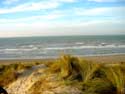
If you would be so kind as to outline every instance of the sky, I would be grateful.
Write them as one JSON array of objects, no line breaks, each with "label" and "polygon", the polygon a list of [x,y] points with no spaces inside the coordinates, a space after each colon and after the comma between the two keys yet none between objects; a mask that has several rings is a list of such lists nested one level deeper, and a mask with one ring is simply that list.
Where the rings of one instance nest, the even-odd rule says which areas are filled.
[{"label": "sky", "polygon": [[125,36],[125,0],[0,0],[0,37],[14,37],[35,36],[42,36],[71,35],[109,35],[124,34]]}]

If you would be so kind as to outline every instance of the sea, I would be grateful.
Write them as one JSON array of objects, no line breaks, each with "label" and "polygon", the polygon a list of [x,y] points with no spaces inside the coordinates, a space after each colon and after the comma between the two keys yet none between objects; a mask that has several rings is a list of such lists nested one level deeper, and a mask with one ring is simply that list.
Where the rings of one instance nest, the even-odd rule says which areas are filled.
[{"label": "sea", "polygon": [[31,59],[56,58],[63,54],[70,54],[76,56],[91,56],[110,55],[114,55],[125,54],[125,35],[94,35],[92,36],[53,36],[29,37],[25,37],[7,38],[0,38],[0,59]]}]

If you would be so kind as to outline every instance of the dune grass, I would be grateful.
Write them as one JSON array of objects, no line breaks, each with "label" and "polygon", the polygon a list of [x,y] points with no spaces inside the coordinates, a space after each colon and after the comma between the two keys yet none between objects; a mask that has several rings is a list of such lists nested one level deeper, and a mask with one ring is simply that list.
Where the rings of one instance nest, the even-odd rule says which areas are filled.
[{"label": "dune grass", "polygon": [[78,83],[81,83],[82,81],[82,90],[84,93],[82,94],[125,94],[125,63],[113,64],[109,66],[110,63],[105,64],[101,64],[84,60],[80,58],[73,57],[69,55],[63,55],[65,56],[61,56],[60,61],[57,62],[52,64],[51,69],[52,71],[54,67],[54,71],[58,73],[59,73],[61,78],[63,78],[67,83],[67,80],[71,80],[69,82],[73,81],[78,80]]},{"label": "dune grass", "polygon": [[16,63],[14,64],[4,65],[0,65],[0,86],[7,86],[8,85],[17,79],[20,74],[20,72],[18,71],[28,69],[35,65],[40,64],[41,63],[32,63],[28,64],[20,63]]},{"label": "dune grass", "polygon": [[[47,68],[45,71],[46,75],[47,76],[40,79],[35,83],[34,84],[31,89],[35,94],[41,94],[43,93],[38,93],[43,91],[40,90],[46,90],[57,88],[56,84],[64,84],[64,86],[67,86],[76,87],[84,93],[82,94],[125,94],[125,64],[124,62],[118,63],[98,63],[90,61],[88,61],[82,58],[76,57],[74,57],[70,55],[63,55],[58,59],[50,61],[47,63],[44,64],[48,67]],[[18,76],[17,70],[26,69],[38,64],[42,64],[37,62],[38,63],[26,64],[16,64],[4,65],[0,66],[0,85],[2,85],[4,86],[16,80]],[[50,75],[56,74],[56,76],[54,76],[56,80],[49,81],[47,78],[54,78],[50,76]],[[34,91],[40,91],[37,93]],[[37,90],[38,88],[39,90]],[[50,74],[47,74],[48,73]]]},{"label": "dune grass", "polygon": [[119,65],[117,66],[111,66],[107,68],[104,69],[104,71],[108,80],[112,83],[115,88],[116,88],[117,94],[125,94],[125,73],[123,72],[121,66],[123,65]]}]

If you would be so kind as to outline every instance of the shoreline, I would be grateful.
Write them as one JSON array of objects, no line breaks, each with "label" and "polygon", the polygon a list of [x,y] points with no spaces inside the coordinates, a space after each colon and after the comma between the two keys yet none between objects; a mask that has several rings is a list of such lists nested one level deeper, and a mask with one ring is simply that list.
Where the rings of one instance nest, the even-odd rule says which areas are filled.
[{"label": "shoreline", "polygon": [[[73,55],[73,56],[78,57],[82,59],[88,60],[93,62],[104,63],[108,63],[108,62],[112,63],[116,63],[125,62],[125,54],[120,54],[118,55],[107,55],[93,56],[77,56]],[[42,59],[8,59],[0,60],[0,64],[5,64],[20,63],[26,63],[41,62],[45,62],[43,61],[47,62],[59,59],[57,58],[42,58],[44,59],[40,58]]]},{"label": "shoreline", "polygon": [[70,55],[76,57],[81,57],[79,58],[86,57],[96,57],[100,56],[98,57],[103,56],[104,58],[104,56],[108,57],[106,56],[125,56],[125,53],[116,53],[112,54],[104,54],[90,55],[78,55],[66,54],[62,54],[58,56],[50,57],[45,57],[41,58],[43,57],[39,58],[41,57],[37,58],[38,57],[34,58],[2,58],[4,59],[0,58],[0,61],[9,61],[20,60],[18,61],[23,60],[27,60],[25,61],[34,60],[50,60],[57,59],[62,55]]}]

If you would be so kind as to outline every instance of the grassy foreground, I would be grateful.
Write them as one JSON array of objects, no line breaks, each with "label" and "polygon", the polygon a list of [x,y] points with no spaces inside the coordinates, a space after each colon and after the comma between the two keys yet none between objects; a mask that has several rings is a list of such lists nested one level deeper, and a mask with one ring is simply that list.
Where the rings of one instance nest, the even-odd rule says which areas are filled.
[{"label": "grassy foreground", "polygon": [[[47,68],[43,71],[46,75],[42,77],[32,85],[29,90],[30,91],[28,94],[125,94],[125,64],[124,62],[116,63],[98,63],[82,59],[82,58],[75,57],[68,55],[64,55],[59,58],[61,59],[54,60],[48,63],[46,63]],[[11,82],[16,80],[18,77],[17,71],[23,69],[27,69],[37,64],[21,65],[22,64],[13,64],[11,65],[5,66],[0,66],[0,73],[1,71],[0,78],[0,85],[4,85],[3,86],[7,85]],[[51,90],[56,91],[56,93],[43,93],[44,90]],[[60,92],[58,93],[59,89],[61,86],[66,87],[69,89],[64,89],[63,92]],[[67,91],[65,90],[74,92],[74,93],[68,92],[70,93],[64,92]],[[54,79],[51,81],[47,79],[51,79],[49,78]],[[72,89],[75,87],[74,91]]]},{"label": "grassy foreground", "polygon": [[59,61],[58,59],[58,62],[52,64],[50,68],[51,73],[52,72],[59,73],[59,76],[66,81],[70,81],[68,82],[72,83],[76,81],[77,81],[77,85],[78,83],[82,86],[81,88],[84,93],[85,94],[125,94],[125,63],[123,62],[115,64],[109,64],[111,63],[104,64],[96,63],[89,61],[88,61],[78,58],[73,57],[69,55],[63,55]]},{"label": "grassy foreground", "polygon": [[0,65],[0,86],[3,86],[1,87],[6,86],[8,85],[16,80],[17,80],[18,76],[20,75],[20,71],[23,71],[30,68],[35,65],[42,64],[38,62],[33,62],[35,63],[27,63],[29,64],[23,63],[18,63],[3,65],[4,64]]}]

